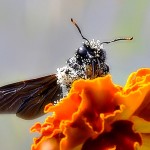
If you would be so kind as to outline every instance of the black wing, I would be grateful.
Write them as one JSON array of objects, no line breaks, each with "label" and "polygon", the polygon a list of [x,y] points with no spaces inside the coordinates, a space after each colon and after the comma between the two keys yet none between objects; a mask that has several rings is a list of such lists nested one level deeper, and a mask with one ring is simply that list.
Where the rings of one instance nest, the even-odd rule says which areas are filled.
[{"label": "black wing", "polygon": [[23,81],[11,84],[1,87],[0,88],[0,113],[2,114],[6,113],[4,114],[16,113],[17,116],[24,119],[34,119],[43,115],[44,115],[44,108],[46,104],[50,103],[54,103],[55,100],[59,100],[60,98],[61,93],[61,89],[59,85],[57,83],[57,78],[54,73],[53,75],[51,75],[35,79]]}]

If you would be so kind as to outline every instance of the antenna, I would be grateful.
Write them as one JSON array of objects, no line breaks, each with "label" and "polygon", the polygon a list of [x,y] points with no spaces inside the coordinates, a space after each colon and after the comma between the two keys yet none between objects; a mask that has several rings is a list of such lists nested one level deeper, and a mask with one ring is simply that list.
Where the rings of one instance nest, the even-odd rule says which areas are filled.
[{"label": "antenna", "polygon": [[132,37],[129,37],[125,38],[118,38],[111,41],[99,43],[102,45],[103,44],[107,44],[118,41],[125,40],[132,40],[134,38]]},{"label": "antenna", "polygon": [[88,39],[84,37],[81,31],[81,30],[75,21],[71,18],[71,22],[75,25],[83,39],[87,41],[88,41],[88,42],[90,46],[90,43]]}]

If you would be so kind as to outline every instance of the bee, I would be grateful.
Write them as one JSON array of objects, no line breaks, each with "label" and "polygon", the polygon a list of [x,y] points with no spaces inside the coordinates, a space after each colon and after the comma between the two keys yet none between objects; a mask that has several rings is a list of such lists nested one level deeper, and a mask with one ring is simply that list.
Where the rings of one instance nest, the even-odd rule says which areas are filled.
[{"label": "bee", "polygon": [[88,39],[84,37],[79,27],[75,21],[71,17],[71,21],[75,26],[78,30],[81,36],[84,41],[82,45],[76,50],[73,56],[66,61],[66,66],[57,69],[57,73],[34,79],[14,83],[0,87],[0,114],[15,114],[20,118],[28,120],[37,118],[44,115],[44,107],[49,103],[56,104],[62,98],[66,96],[72,84],[75,80],[82,79],[93,79],[97,77],[103,77],[109,73],[109,67],[106,61],[106,52],[103,48],[103,44],[107,44],[118,41],[123,40],[132,40],[134,37],[126,38],[118,38],[111,41],[106,42],[102,42],[93,40],[89,41]]}]

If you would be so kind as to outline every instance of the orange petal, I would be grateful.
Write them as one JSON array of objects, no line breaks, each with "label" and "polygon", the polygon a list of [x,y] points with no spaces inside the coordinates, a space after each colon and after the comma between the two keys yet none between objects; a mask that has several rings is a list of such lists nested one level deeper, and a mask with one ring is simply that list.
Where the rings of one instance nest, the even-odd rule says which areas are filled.
[{"label": "orange petal", "polygon": [[127,82],[122,92],[118,93],[117,93],[116,97],[119,104],[124,104],[126,108],[122,114],[123,119],[127,119],[128,118],[132,115],[135,115],[140,117],[146,120],[150,121],[150,69],[146,68],[145,69],[141,69],[136,72],[132,73],[129,77]]},{"label": "orange petal", "polygon": [[77,111],[81,101],[81,99],[78,93],[72,93],[70,94],[57,104],[58,105],[52,106],[46,105],[45,110],[45,112],[55,112],[55,119],[62,120],[71,120],[72,116],[73,113]]},{"label": "orange petal", "polygon": [[138,72],[135,72],[131,73],[131,74],[128,78],[128,79],[124,88],[124,91],[129,92],[133,91],[137,89],[138,86],[139,88],[141,84],[142,87],[143,85],[148,83],[149,81],[150,83],[150,69],[148,68],[143,68],[138,70],[136,71]]},{"label": "orange petal", "polygon": [[145,87],[145,91],[146,90],[148,91],[143,99],[142,103],[141,104],[138,109],[137,108],[133,115],[138,116],[148,121],[150,121],[150,84],[148,87],[147,85],[147,90]]},{"label": "orange petal", "polygon": [[142,144],[140,147],[138,144],[137,148],[138,146],[138,150],[149,150],[150,148],[150,133],[146,134],[141,134],[142,140]]},{"label": "orange petal", "polygon": [[71,123],[65,126],[64,127],[63,133],[65,136],[66,137],[62,139],[60,145],[60,149],[63,150],[71,150],[81,144],[84,143],[85,140],[90,137],[94,135],[93,131],[92,127],[91,127],[87,124],[86,124],[84,120],[78,118],[78,120],[77,120],[71,124]]},{"label": "orange petal", "polygon": [[61,148],[67,150],[65,149],[69,150],[73,147],[77,146],[79,144],[83,143],[87,138],[96,136],[97,135],[101,133],[104,129],[104,117],[102,117],[102,119],[100,114],[104,114],[104,116],[109,116],[107,115],[113,114],[116,109],[116,105],[117,105],[113,98],[116,92],[120,90],[120,87],[116,86],[112,84],[110,76],[107,76],[103,78],[98,78],[94,80],[90,80],[84,81],[86,80],[81,80],[74,82],[73,87],[71,90],[71,93],[78,92],[79,92],[80,98],[81,98],[81,102],[79,106],[78,107],[78,111],[75,112],[72,116],[72,121],[64,121],[61,125],[61,126],[63,133],[66,137],[67,138],[62,139],[61,144]]},{"label": "orange petal", "polygon": [[104,150],[113,149],[122,150],[120,149],[129,150],[134,150],[137,143],[142,144],[141,138],[139,134],[134,132],[132,128],[132,122],[123,120],[119,120],[121,121],[117,121],[112,124],[112,130],[110,132],[106,132],[102,134],[101,134],[96,138],[95,139],[89,138],[84,144],[82,148],[82,150],[91,150],[91,148],[95,150]]},{"label": "orange petal", "polygon": [[104,128],[104,118],[112,114],[118,109],[118,105],[114,98],[115,94],[122,89],[121,87],[113,84],[111,80],[111,76],[110,75],[102,77],[92,80],[79,80],[74,82],[70,91],[67,97],[62,100],[61,102],[54,106],[52,106],[49,103],[45,108],[45,112],[54,112],[53,116],[48,118],[43,125],[37,124],[32,128],[32,131],[38,131],[43,135],[39,138],[35,139],[35,144],[42,143],[43,139],[45,140],[54,136],[59,133],[61,133],[66,137],[61,140],[61,149],[68,149],[68,150],[81,144],[89,137],[94,137],[103,132]]},{"label": "orange petal", "polygon": [[131,119],[134,124],[134,130],[140,133],[150,133],[150,122],[145,120],[142,118],[136,117],[138,116],[135,116],[131,117]]},{"label": "orange petal", "polygon": [[39,150],[59,150],[59,144],[55,138],[50,138],[52,139],[49,139],[41,143],[40,147],[39,145]]},{"label": "orange petal", "polygon": [[[40,145],[44,142],[55,137],[58,141],[59,138],[59,145],[61,150],[71,150],[77,147],[81,147],[86,140],[86,143],[83,148],[90,146],[94,144],[97,149],[101,148],[101,150],[110,148],[111,149],[125,147],[125,149],[133,150],[137,142],[141,145],[141,138],[138,133],[134,133],[132,129],[132,123],[127,119],[133,119],[132,116],[135,115],[145,119],[145,120],[149,121],[150,117],[150,106],[149,108],[150,101],[149,96],[150,98],[150,69],[141,69],[136,72],[131,74],[124,88],[121,87],[112,83],[110,74],[104,77],[100,77],[92,80],[79,80],[74,82],[70,91],[67,97],[63,98],[61,102],[54,106],[48,104],[45,108],[45,112],[54,112],[52,116],[47,118],[43,124],[37,123],[30,131],[37,131],[41,133],[41,137],[35,139],[32,150],[39,150]],[[139,130],[138,121],[132,120],[135,124],[134,129]],[[57,135],[62,135],[60,136],[57,137]]]}]

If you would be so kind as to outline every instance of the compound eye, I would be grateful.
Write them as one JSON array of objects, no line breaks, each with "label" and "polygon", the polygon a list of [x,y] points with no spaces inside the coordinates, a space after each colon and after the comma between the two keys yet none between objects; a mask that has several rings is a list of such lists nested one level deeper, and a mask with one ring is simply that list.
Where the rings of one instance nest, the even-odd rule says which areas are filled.
[{"label": "compound eye", "polygon": [[85,57],[87,54],[87,48],[85,46],[81,46],[78,50],[77,52],[80,56]]}]

